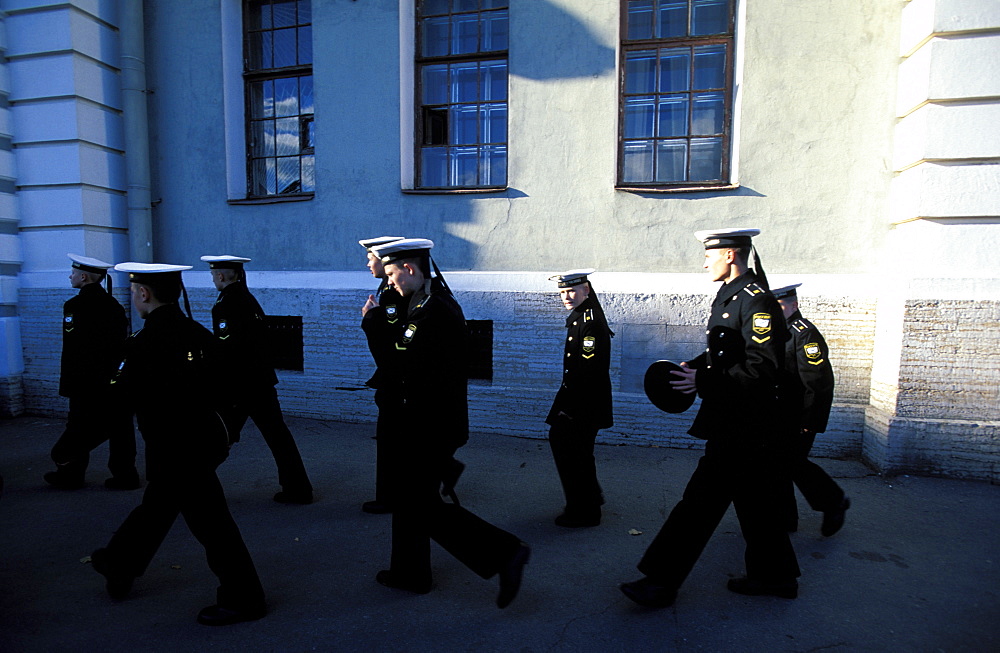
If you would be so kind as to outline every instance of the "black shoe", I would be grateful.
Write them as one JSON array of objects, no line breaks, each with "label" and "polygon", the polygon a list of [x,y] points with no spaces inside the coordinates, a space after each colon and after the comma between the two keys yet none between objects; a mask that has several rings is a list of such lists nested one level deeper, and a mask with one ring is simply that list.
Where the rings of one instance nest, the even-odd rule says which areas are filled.
[{"label": "black shoe", "polygon": [[592,527],[600,525],[601,519],[601,515],[599,511],[595,515],[585,516],[577,515],[565,512],[555,518],[554,523],[559,526],[567,528],[573,528]]},{"label": "black shoe", "polygon": [[840,530],[844,523],[847,509],[849,509],[851,504],[850,499],[845,495],[839,507],[830,511],[824,512],[823,520],[821,526],[821,534],[826,537],[832,536]]},{"label": "black shoe", "polygon": [[498,572],[499,582],[499,591],[497,599],[497,606],[502,609],[508,606],[517,595],[522,582],[523,570],[529,559],[531,548],[522,541],[513,555]]},{"label": "black shoe", "polygon": [[381,585],[395,589],[399,589],[418,594],[428,594],[431,590],[431,585],[430,581],[423,583],[417,583],[405,581],[393,574],[392,570],[381,570],[376,575],[376,581]]},{"label": "black shoe", "polygon": [[307,505],[312,503],[314,499],[312,491],[287,491],[283,490],[276,493],[273,498],[274,501],[285,504],[292,504]]},{"label": "black shoe", "polygon": [[103,548],[94,551],[91,555],[91,562],[94,569],[106,578],[106,589],[109,595],[112,599],[117,601],[124,600],[130,592],[135,577],[121,573],[113,572],[108,558],[107,550]]},{"label": "black shoe", "polygon": [[200,611],[197,618],[198,623],[210,626],[224,626],[259,619],[266,615],[266,608],[262,606],[254,609],[238,609],[228,608],[218,605],[214,605],[205,608]]},{"label": "black shoe", "polygon": [[57,489],[72,490],[83,488],[86,482],[82,476],[73,476],[57,471],[44,473],[43,479]]},{"label": "black shoe", "polygon": [[676,598],[676,589],[666,585],[660,584],[647,577],[634,581],[620,584],[620,590],[632,601],[642,606],[652,608],[663,608],[672,606]]},{"label": "black shoe", "polygon": [[112,477],[105,480],[104,485],[106,489],[115,490],[134,490],[141,487],[141,481],[138,476],[133,477]]},{"label": "black shoe", "polygon": [[393,511],[392,507],[388,504],[377,500],[364,502],[362,505],[362,511],[371,514],[385,514],[392,513]]},{"label": "black shoe", "polygon": [[726,585],[729,590],[739,594],[751,596],[757,596],[766,595],[789,599],[797,599],[798,584],[795,580],[784,582],[768,582],[742,577],[738,578],[730,579]]}]

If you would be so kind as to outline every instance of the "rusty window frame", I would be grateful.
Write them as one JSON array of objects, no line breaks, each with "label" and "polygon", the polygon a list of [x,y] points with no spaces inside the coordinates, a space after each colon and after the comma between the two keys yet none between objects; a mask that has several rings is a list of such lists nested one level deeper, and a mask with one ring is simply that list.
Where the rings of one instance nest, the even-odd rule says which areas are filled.
[{"label": "rusty window frame", "polygon": [[[637,0],[620,0],[620,46],[619,105],[616,172],[617,188],[625,190],[654,191],[685,191],[731,187],[731,158],[733,131],[733,77],[735,66],[735,18],[736,0],[727,0],[726,32],[704,35],[691,35],[692,9],[697,0],[686,0],[688,27],[684,36],[668,37],[656,37],[654,20],[649,38],[628,39],[629,19],[629,4]],[[699,135],[692,132],[692,110],[687,108],[687,128],[683,136],[658,136],[655,125],[653,138],[625,138],[627,98],[653,97],[654,106],[659,106],[659,100],[665,95],[686,95],[693,98],[694,94],[704,90],[689,88],[673,92],[657,87],[653,93],[627,93],[626,82],[628,56],[633,52],[653,50],[657,51],[655,79],[660,79],[660,52],[665,49],[678,48],[693,48],[722,45],[725,53],[724,86],[712,89],[723,93],[722,131],[708,135]],[[690,145],[692,139],[721,136],[720,173],[718,179],[690,179],[691,164]],[[683,141],[688,144],[685,155],[685,180],[657,181],[656,143],[669,140]],[[625,150],[627,142],[653,141],[653,179],[646,181],[625,180]],[[669,0],[648,0],[654,13]],[[692,79],[695,63],[691,55],[687,78]],[[654,111],[654,126],[658,120]]]},{"label": "rusty window frame", "polygon": [[[415,18],[414,101],[414,186],[417,191],[455,191],[489,189],[503,190],[507,185],[507,163],[509,156],[508,108],[509,100],[507,80],[509,76],[509,2],[496,0],[415,0],[414,5]],[[503,101],[486,100],[480,95],[475,102],[450,100],[425,105],[423,101],[424,93],[423,72],[425,67],[439,65],[450,67],[455,64],[487,64],[501,61],[505,69]],[[450,53],[428,56],[424,55],[424,34],[422,20],[428,18],[446,18],[449,25],[455,25],[455,16],[478,16],[477,47],[475,52]],[[450,108],[459,105],[475,105],[480,107],[487,104],[504,106],[504,141],[484,141],[481,119],[477,119],[477,142],[451,143],[448,136]],[[443,147],[449,150],[474,148],[477,152],[477,184],[452,184],[450,156],[444,184],[425,183],[424,150],[431,147]],[[507,48],[495,50],[483,50],[482,17],[490,13],[507,12]],[[482,151],[486,147],[502,149],[503,170],[502,180],[483,180]],[[447,10],[424,14],[424,7],[428,5],[447,5]],[[444,87],[451,91],[450,76]]]},{"label": "rusty window frame", "polygon": [[[312,110],[304,111],[302,105],[304,84],[308,89],[308,97],[314,103],[314,89],[312,71],[312,15],[311,0],[243,0],[243,61],[247,194],[248,199],[308,198],[314,196],[315,186],[314,114]],[[296,122],[295,128],[285,132],[297,134],[298,146],[296,153],[279,155],[277,150],[278,116],[274,114],[255,115],[254,89],[259,85],[271,82],[286,82],[295,79],[297,108],[295,113],[279,117],[284,120]],[[274,63],[274,35],[278,30],[295,32],[295,63],[276,67],[265,65],[267,59]],[[261,25],[255,25],[253,13],[255,8],[270,11],[276,5],[291,5],[295,8],[295,19],[290,23],[275,27],[273,19]],[[283,190],[278,187],[280,162],[289,165],[294,158],[298,164],[297,185],[290,185]],[[274,123],[269,136],[275,140],[274,151],[269,154],[259,154],[257,139],[259,133],[258,126],[268,134],[266,123]],[[273,162],[274,188],[269,188],[268,160]],[[254,173],[258,163],[263,163],[264,175]]]}]

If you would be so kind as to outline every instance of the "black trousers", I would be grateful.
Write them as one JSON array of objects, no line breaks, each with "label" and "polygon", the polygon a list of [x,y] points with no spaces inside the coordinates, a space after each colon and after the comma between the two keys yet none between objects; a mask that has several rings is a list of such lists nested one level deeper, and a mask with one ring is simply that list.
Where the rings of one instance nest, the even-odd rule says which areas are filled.
[{"label": "black trousers", "polygon": [[403,413],[404,404],[398,398],[382,390],[375,390],[375,402],[379,409],[376,427],[376,501],[391,506],[395,502],[401,475],[397,441],[401,436],[399,416]]},{"label": "black trousers", "polygon": [[264,607],[264,594],[254,565],[237,525],[230,512],[222,487],[214,470],[187,469],[182,473],[159,476],[149,481],[140,505],[133,510],[115,533],[106,548],[110,570],[114,573],[139,577],[143,574],[178,516],[182,515],[189,529],[205,550],[209,567],[218,578],[217,604],[234,609],[255,610]]},{"label": "black trousers", "polygon": [[682,499],[674,508],[638,565],[639,571],[661,583],[678,589],[687,577],[730,505],[734,506],[746,544],[745,555],[746,574],[750,578],[767,582],[788,582],[798,577],[800,572],[794,551],[776,507],[787,488],[788,478],[785,460],[762,449],[731,448],[709,441],[705,452],[685,489]]},{"label": "black trousers", "polygon": [[549,441],[553,457],[566,499],[566,514],[575,516],[588,517],[600,514],[600,508],[604,502],[602,490],[597,479],[594,451],[597,429],[577,425],[572,419],[556,418],[556,422],[550,426]]},{"label": "black trousers", "polygon": [[135,461],[136,457],[136,441],[132,415],[126,410],[109,402],[106,396],[96,397],[72,397],[69,401],[69,411],[65,430],[51,450],[51,458],[58,465],[60,474],[82,480],[90,460],[90,452],[105,442],[109,442],[109,455],[108,466],[112,476],[125,479],[138,477]]},{"label": "black trousers", "polygon": [[520,545],[519,538],[485,521],[463,507],[444,501],[440,494],[441,483],[439,470],[450,455],[430,456],[410,450],[403,453],[407,462],[403,469],[398,500],[392,518],[392,548],[390,569],[395,577],[417,584],[429,584],[432,578],[430,559],[430,540],[433,540],[475,573],[484,579],[494,576],[515,553]]},{"label": "black trousers", "polygon": [[803,496],[813,510],[823,512],[835,510],[841,506],[845,495],[842,489],[820,466],[808,459],[815,437],[815,433],[800,433],[795,440],[789,466],[789,474],[794,485],[789,484],[787,494],[787,527],[797,526],[798,512],[794,492],[794,486],[798,487]]},{"label": "black trousers", "polygon": [[271,451],[277,467],[279,483],[284,491],[295,493],[312,492],[312,486],[307,475],[300,453],[290,431],[284,421],[275,386],[267,386],[243,393],[235,408],[224,415],[231,442],[239,442],[239,435],[248,418],[253,420]]}]

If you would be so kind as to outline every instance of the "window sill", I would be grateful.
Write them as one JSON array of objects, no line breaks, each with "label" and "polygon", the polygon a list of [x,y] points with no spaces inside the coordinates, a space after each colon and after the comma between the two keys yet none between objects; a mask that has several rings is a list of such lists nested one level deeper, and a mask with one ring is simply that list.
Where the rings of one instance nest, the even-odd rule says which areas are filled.
[{"label": "window sill", "polygon": [[503,193],[507,191],[508,187],[491,187],[489,188],[453,188],[423,189],[400,189],[403,194],[425,195],[446,195],[469,194],[490,194]]},{"label": "window sill", "polygon": [[314,199],[315,193],[307,193],[305,194],[287,195],[277,196],[259,197],[240,199],[230,199],[226,202],[231,205],[246,205],[269,204],[308,201]]},{"label": "window sill", "polygon": [[692,186],[667,188],[657,187],[638,187],[616,186],[616,190],[636,194],[672,194],[739,190],[740,184],[727,184],[728,185]]}]

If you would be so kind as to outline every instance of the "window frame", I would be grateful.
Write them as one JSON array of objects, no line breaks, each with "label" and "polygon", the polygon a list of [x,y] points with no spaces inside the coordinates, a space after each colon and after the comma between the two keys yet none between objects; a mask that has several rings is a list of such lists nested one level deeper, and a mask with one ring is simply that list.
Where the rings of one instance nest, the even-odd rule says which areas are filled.
[{"label": "window frame", "polygon": [[[303,2],[309,2],[310,19],[308,23],[299,22],[298,14],[294,24],[279,28],[251,29],[250,8],[253,0],[241,0],[242,65],[241,78],[243,86],[246,198],[246,202],[286,202],[312,199],[315,195],[315,147],[303,136],[315,125],[315,110],[311,113],[301,113],[301,104],[293,117],[298,119],[299,149],[296,155],[280,156],[276,152],[270,155],[255,156],[254,124],[262,120],[253,117],[253,86],[258,83],[282,79],[297,79],[298,94],[297,101],[301,102],[301,78],[310,77],[313,85],[313,108],[315,108],[315,79],[313,73],[312,41],[309,45],[310,62],[278,67],[251,69],[251,34],[275,29],[294,28],[296,32],[296,60],[301,53],[298,30],[309,26],[309,35],[312,40],[312,0],[297,0],[296,9]],[[281,193],[275,188],[276,193],[254,194],[255,188],[260,185],[255,183],[254,163],[263,159],[274,159],[276,167],[275,174],[277,179],[279,162],[283,158],[298,158],[300,191]],[[304,157],[313,157],[313,190],[301,190],[303,175],[303,161]],[[273,6],[273,2],[268,2],[268,6]],[[279,120],[276,115],[271,120]]]},{"label": "window frame", "polygon": [[[656,193],[671,193],[734,189],[739,186],[733,181],[736,128],[736,91],[735,84],[738,50],[737,27],[739,23],[740,0],[727,0],[728,17],[727,32],[707,35],[684,35],[679,37],[628,39],[629,0],[620,0],[619,43],[618,105],[616,168],[616,190]],[[671,93],[658,89],[651,93],[626,94],[627,59],[630,53],[637,51],[687,47],[691,49],[713,45],[724,45],[725,53],[721,145],[720,178],[715,180],[657,181],[625,181],[625,144],[631,140],[653,141],[654,145],[654,167],[656,155],[655,143],[668,138],[656,136],[640,139],[630,139],[625,136],[627,98],[651,95],[655,98]],[[693,134],[691,127],[692,111],[687,112],[688,125],[683,137],[670,137],[684,140],[689,144],[694,139],[706,136]],[[690,146],[685,155],[686,176],[690,176],[691,161]],[[693,0],[687,0],[688,21],[691,25]],[[685,93],[692,97],[700,90],[690,88],[677,93]],[[694,65],[694,57],[691,57],[689,75]],[[654,12],[660,1],[654,0]]]},{"label": "window frame", "polygon": [[[412,124],[413,146],[412,188],[404,189],[407,193],[422,194],[455,193],[485,193],[506,191],[509,184],[510,139],[509,126],[509,61],[510,39],[509,24],[510,2],[502,7],[483,7],[481,2],[475,11],[455,11],[450,2],[448,14],[431,14],[452,16],[473,13],[481,16],[492,11],[506,11],[508,16],[507,45],[505,49],[430,56],[423,56],[422,0],[415,0],[412,5],[414,58],[413,63],[413,105]],[[425,106],[440,106],[423,104],[423,70],[425,66],[464,63],[480,63],[502,59],[506,68],[505,80],[506,91],[502,102],[505,108],[505,139],[502,143],[504,150],[504,179],[502,184],[448,185],[431,185],[423,183],[424,174],[423,151],[425,147],[436,145],[451,148],[463,146],[476,148],[479,157],[483,147],[500,143],[499,141],[453,144],[424,143],[426,135]],[[480,106],[496,103],[477,98],[475,105]],[[482,176],[481,162],[477,162],[477,178]],[[482,129],[477,118],[477,132]],[[457,103],[449,102],[442,106],[447,107]],[[482,138],[481,132],[477,134],[477,138]]]}]

